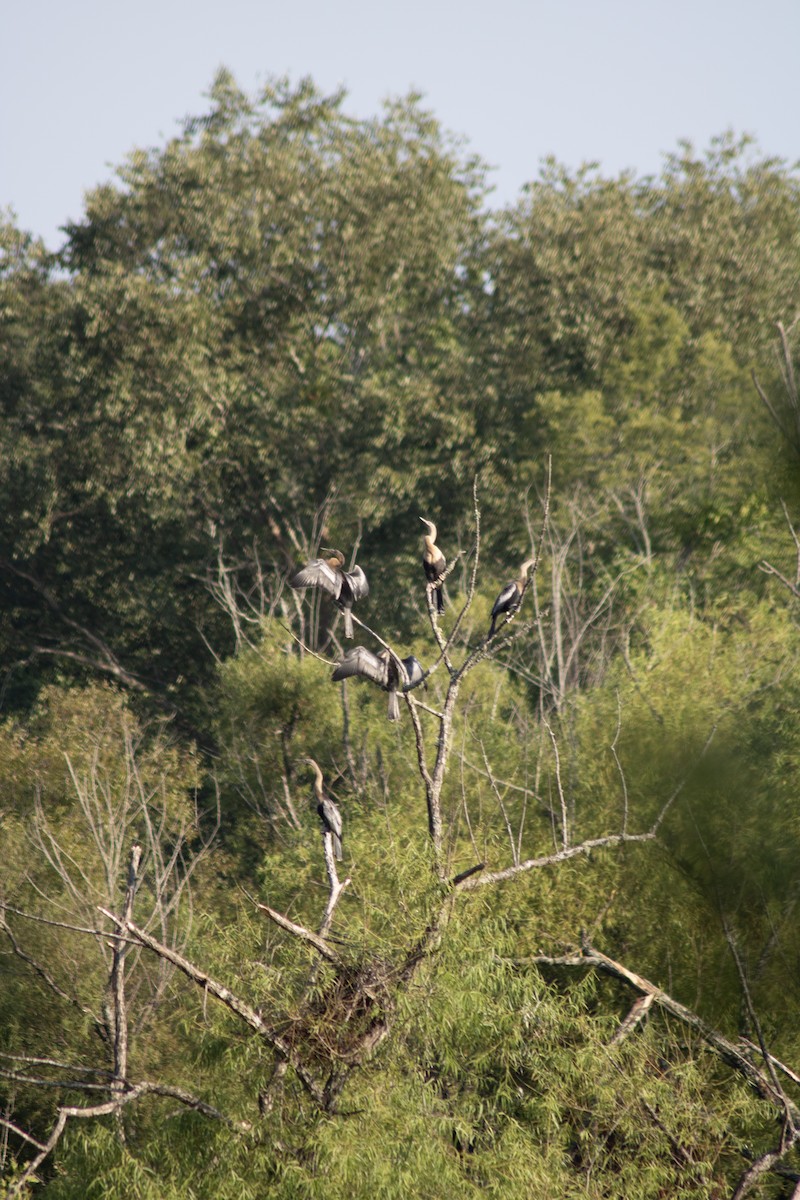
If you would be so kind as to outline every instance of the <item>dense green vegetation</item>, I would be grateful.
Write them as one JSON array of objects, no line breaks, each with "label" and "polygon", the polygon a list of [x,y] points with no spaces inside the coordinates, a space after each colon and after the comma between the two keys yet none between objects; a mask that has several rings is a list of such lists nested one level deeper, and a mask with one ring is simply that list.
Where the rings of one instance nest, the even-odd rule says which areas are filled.
[{"label": "dense green vegetation", "polygon": [[[797,661],[800,410],[792,360],[800,291],[800,174],[728,135],[700,154],[682,145],[653,179],[547,166],[510,210],[493,210],[484,169],[412,96],[367,122],[349,117],[344,97],[277,82],[250,99],[222,72],[201,115],[165,146],[131,155],[113,184],[95,190],[56,256],[8,220],[0,227],[0,903],[0,1174],[10,1194],[66,1198],[429,1197],[791,1197],[800,1179],[800,1002],[798,995],[800,688]],[[355,640],[418,656],[431,675],[387,723],[385,694],[367,682],[330,683],[343,647],[340,614],[322,595],[289,588],[292,569],[331,545],[357,557],[371,580]],[[435,520],[449,562],[448,609],[437,623],[425,600],[420,514]],[[309,756],[343,812],[345,857],[337,869],[320,836]],[[537,560],[519,615],[486,642],[493,598],[529,556]],[[133,846],[141,847],[134,896],[128,875]]]}]

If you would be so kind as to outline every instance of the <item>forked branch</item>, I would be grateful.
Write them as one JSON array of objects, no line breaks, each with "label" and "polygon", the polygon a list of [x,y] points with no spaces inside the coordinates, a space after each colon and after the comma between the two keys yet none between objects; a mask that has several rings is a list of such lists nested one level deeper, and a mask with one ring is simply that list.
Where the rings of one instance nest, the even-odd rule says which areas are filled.
[{"label": "forked branch", "polygon": [[322,1107],[324,1100],[322,1090],[302,1064],[291,1046],[272,1029],[255,1010],[223,984],[213,978],[174,950],[164,945],[131,922],[124,922],[109,912],[101,910],[114,924],[161,958],[169,962],[205,992],[218,1000],[243,1022],[263,1038],[279,1056],[287,1061],[310,1096]]},{"label": "forked branch", "polygon": [[48,1157],[55,1151],[70,1120],[92,1119],[118,1113],[126,1106],[146,1095],[155,1095],[175,1100],[205,1116],[220,1120],[232,1128],[245,1132],[251,1128],[248,1123],[235,1123],[216,1108],[181,1088],[144,1081],[131,1086],[110,1100],[99,1104],[86,1106],[63,1106],[59,1108],[57,1117],[47,1141],[40,1142],[26,1134],[5,1117],[0,1116],[0,1125],[36,1148],[38,1152],[27,1164],[24,1170],[10,1185],[6,1193],[8,1200],[26,1193],[29,1185],[35,1181],[37,1173]]},{"label": "forked branch", "polygon": [[518,962],[541,966],[597,969],[623,982],[643,997],[650,997],[650,1004],[665,1011],[695,1031],[719,1058],[741,1075],[759,1096],[784,1113],[788,1113],[794,1126],[800,1124],[800,1109],[786,1097],[782,1088],[776,1086],[771,1070],[779,1064],[770,1055],[768,1061],[769,1070],[762,1069],[753,1059],[751,1044],[746,1042],[733,1043],[692,1011],[656,985],[600,951],[583,936],[580,951],[562,956],[537,955]]}]

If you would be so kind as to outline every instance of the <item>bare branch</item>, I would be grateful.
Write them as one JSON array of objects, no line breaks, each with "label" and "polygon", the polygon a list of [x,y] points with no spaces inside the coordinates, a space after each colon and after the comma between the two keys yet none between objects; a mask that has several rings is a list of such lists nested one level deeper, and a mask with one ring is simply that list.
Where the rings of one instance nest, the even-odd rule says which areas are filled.
[{"label": "bare branch", "polygon": [[554,865],[580,855],[589,854],[594,850],[617,845],[654,841],[656,836],[654,831],[637,834],[628,834],[620,833],[587,840],[581,843],[572,845],[552,854],[526,860],[516,865],[497,871],[489,872],[478,879],[469,879],[461,886],[463,891],[508,880],[524,872]]},{"label": "bare branch", "polygon": [[0,1115],[0,1125],[24,1141],[42,1152],[49,1153],[44,1144],[31,1136],[9,1119]]},{"label": "bare branch", "polygon": [[[117,1091],[121,1090],[128,1068],[128,1008],[125,982],[125,959],[129,946],[127,939],[117,936],[114,940],[112,963],[108,987],[113,1008],[113,1058],[114,1080],[112,1085]],[[131,849],[127,882],[122,914],[122,925],[131,920],[142,852],[141,846],[136,842]]]},{"label": "bare branch", "polygon": [[617,703],[618,713],[617,726],[613,742],[610,747],[617,768],[621,783],[623,802],[623,823],[622,828],[623,832],[627,832],[628,822],[628,795],[626,779],[617,751],[617,747],[621,733],[622,721],[621,703],[619,693],[617,691]]},{"label": "bare branch", "polygon": [[[414,731],[418,765],[421,777],[426,789],[426,795],[430,798],[433,783],[426,764],[423,732],[417,709],[419,703],[407,692],[404,697],[408,706]],[[433,821],[430,809],[430,799],[428,799],[429,815],[429,831],[433,837]]]},{"label": "bare branch", "polygon": [[774,423],[786,440],[791,444],[793,440],[791,431],[786,428],[759,381],[754,368],[750,373],[759,396],[767,409]]},{"label": "bare branch", "polygon": [[[741,1200],[750,1193],[762,1176],[773,1169],[790,1148],[792,1144],[786,1144],[760,1155],[744,1173],[740,1179],[730,1200]],[[796,1190],[793,1195],[797,1194]]]},{"label": "bare branch", "polygon": [[[341,964],[340,955],[321,936],[290,920],[282,914],[255,899],[245,892],[248,899],[260,910],[264,912],[276,925],[295,936],[307,942],[324,958],[337,967]],[[341,886],[342,888],[350,882],[348,878]]]},{"label": "bare branch", "polygon": [[795,378],[794,367],[786,329],[781,321],[776,321],[776,327],[781,342],[782,358],[781,367],[785,387],[796,416],[800,411],[800,399]]},{"label": "bare branch", "polygon": [[796,598],[800,598],[800,588],[797,584],[790,581],[786,576],[767,560],[762,560],[758,565],[760,570],[766,574],[775,576]]},{"label": "bare branch", "polygon": [[565,850],[569,845],[569,840],[567,807],[561,779],[560,760],[557,741],[550,725],[544,717],[543,722],[552,743],[555,765],[555,774],[561,809],[562,831],[562,845]]},{"label": "bare branch", "polygon": [[280,1057],[286,1059],[309,1094],[320,1106],[324,1106],[324,1095],[318,1084],[300,1062],[298,1056],[288,1043],[271,1029],[258,1013],[227,988],[172,949],[162,944],[131,922],[122,922],[111,913],[101,910],[117,927],[122,928],[146,947],[175,966],[206,993],[213,996],[264,1039]]},{"label": "bare branch", "polygon": [[107,1102],[89,1106],[62,1106],[47,1142],[40,1143],[18,1130],[6,1119],[0,1116],[0,1124],[10,1129],[38,1148],[39,1152],[27,1165],[22,1173],[12,1182],[6,1195],[9,1199],[21,1195],[46,1159],[55,1149],[60,1141],[68,1122],[73,1119],[92,1119],[119,1112],[121,1108],[147,1095],[155,1095],[176,1100],[206,1116],[215,1118],[244,1132],[251,1127],[245,1123],[234,1123],[217,1109],[182,1089],[149,1082],[139,1082]]},{"label": "bare branch", "polygon": [[[761,1057],[775,1092],[781,1099],[784,1109],[784,1120],[779,1147],[774,1151],[775,1161],[783,1155],[792,1144],[800,1138],[800,1126],[796,1120],[797,1112],[791,1104],[780,1082],[775,1066],[767,1049],[763,1031],[752,998],[745,970],[734,934],[727,919],[723,915],[723,928],[727,942],[737,969],[749,1017],[756,1031]],[[755,1165],[743,1178],[737,1190],[737,1195],[744,1195],[751,1185],[746,1180],[755,1170]]]},{"label": "bare branch", "polygon": [[0,900],[0,911],[7,912],[27,920],[58,928],[89,935],[99,938],[108,938],[108,931],[90,927],[80,926],[48,918],[21,910]]},{"label": "bare branch", "polygon": [[[22,949],[7,922],[3,918],[0,922],[0,927],[9,939],[14,954],[29,966],[37,974],[53,993],[92,1021],[98,1031],[102,1031],[102,1024],[95,1013],[60,986],[53,975],[45,966]],[[92,932],[97,936],[102,936],[99,931],[86,931]]]},{"label": "bare branch", "polygon": [[800,598],[800,539],[789,516],[785,502],[781,499],[781,504],[788,527],[795,545],[796,557],[795,578],[792,582],[767,560],[762,560],[759,564],[759,569],[766,574],[775,576],[795,597]]},{"label": "bare branch", "polygon": [[518,865],[519,861],[519,856],[517,847],[504,801],[491,769],[483,742],[480,740],[480,746],[486,770],[486,774],[496,798],[502,814],[511,846],[512,858],[514,865]]},{"label": "bare branch", "polygon": [[616,1031],[609,1044],[611,1046],[618,1044],[631,1034],[645,1018],[653,1002],[653,995],[649,993],[635,1001],[630,1011]]},{"label": "bare branch", "polygon": [[788,1112],[794,1125],[798,1124],[800,1112],[793,1103],[787,1101],[781,1090],[776,1090],[772,1078],[753,1063],[747,1047],[730,1041],[708,1024],[699,1016],[648,980],[607,956],[583,939],[581,952],[559,957],[537,955],[525,960],[536,965],[575,967],[589,967],[601,970],[624,982],[642,995],[651,997],[651,1003],[669,1013],[693,1029],[720,1058],[745,1078],[759,1096],[784,1112]]},{"label": "bare branch", "polygon": [[779,364],[786,397],[786,406],[791,423],[787,424],[784,417],[770,400],[753,370],[751,376],[759,396],[779,431],[795,452],[800,454],[800,401],[787,330],[781,321],[777,321],[775,325],[780,343],[780,350],[778,354]]}]

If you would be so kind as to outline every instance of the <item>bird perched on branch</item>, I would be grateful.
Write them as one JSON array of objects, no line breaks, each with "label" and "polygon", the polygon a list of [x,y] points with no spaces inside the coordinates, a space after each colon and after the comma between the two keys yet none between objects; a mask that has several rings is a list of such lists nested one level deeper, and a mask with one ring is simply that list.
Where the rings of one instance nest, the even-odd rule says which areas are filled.
[{"label": "bird perched on branch", "polygon": [[424,550],[422,562],[427,582],[435,587],[438,614],[443,614],[445,607],[443,589],[440,583],[445,573],[446,567],[446,559],[440,548],[436,545],[437,531],[436,525],[425,518],[419,518],[428,528],[428,533],[424,535]]},{"label": "bird perched on branch", "polygon": [[491,625],[487,636],[487,640],[494,635],[497,621],[501,616],[509,617],[516,612],[520,605],[529,570],[534,565],[535,559],[530,559],[521,564],[519,578],[505,585],[495,601],[491,614]]},{"label": "bird perched on branch", "polygon": [[387,714],[389,721],[395,721],[400,717],[398,691],[410,691],[424,681],[424,670],[414,655],[401,660],[402,670],[398,661],[387,648],[382,650],[376,655],[361,645],[348,650],[336,667],[332,676],[332,681],[339,681],[354,676],[370,679],[390,694]]},{"label": "bird perched on branch", "polygon": [[327,833],[331,834],[333,852],[335,859],[340,861],[343,857],[342,846],[342,819],[340,811],[332,799],[325,794],[323,788],[323,774],[316,761],[309,757],[305,760],[315,771],[314,796],[323,831],[323,835]]},{"label": "bird perched on branch", "polygon": [[289,581],[292,588],[299,589],[310,587],[322,588],[332,596],[344,615],[344,636],[350,640],[353,636],[352,605],[369,594],[369,587],[365,574],[360,566],[356,566],[349,572],[344,570],[345,559],[341,551],[335,549],[326,552],[330,557],[312,559],[307,565],[293,575]]}]

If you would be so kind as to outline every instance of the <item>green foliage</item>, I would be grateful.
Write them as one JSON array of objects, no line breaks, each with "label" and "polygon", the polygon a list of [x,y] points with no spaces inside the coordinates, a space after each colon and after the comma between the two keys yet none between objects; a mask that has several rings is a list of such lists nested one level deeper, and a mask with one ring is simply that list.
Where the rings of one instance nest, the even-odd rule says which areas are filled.
[{"label": "green foliage", "polygon": [[[132,841],[145,846],[135,918],[257,1012],[298,1057],[276,1083],[274,1050],[208,993],[141,947],[128,952],[129,1076],[186,1090],[224,1115],[216,1120],[164,1096],[148,1096],[114,1117],[72,1122],[34,1189],[44,1196],[150,1197],[649,1196],[730,1194],[751,1157],[777,1145],[772,1111],[686,1030],[657,1012],[619,1044],[611,1042],[632,1001],[620,984],[532,959],[573,950],[582,932],[734,1037],[760,1038],[794,1066],[800,1057],[795,979],[798,823],[793,785],[798,764],[795,596],[796,452],[752,387],[753,367],[777,413],[793,415],[788,361],[774,365],[772,319],[793,320],[799,264],[797,171],[726,135],[701,156],[683,144],[654,179],[566,170],[553,161],[508,212],[488,211],[483,168],[412,95],[363,120],[309,82],[272,81],[251,98],[222,70],[201,113],[162,147],[132,153],[113,184],[94,189],[58,260],[6,220],[0,227],[0,643],[4,666],[0,736],[2,954],[0,1111],[45,1140],[59,1106],[105,1096],[114,1058],[110,934],[95,938],[100,907],[119,912]],[[475,474],[482,522],[478,588],[451,651],[459,662],[484,639],[494,598],[536,543],[539,571],[508,641],[462,680],[441,792],[442,846],[436,857],[412,722],[387,723],[385,694],[369,682],[330,684],[337,630],[332,604],[287,589],[289,571],[326,544],[357,552],[371,580],[362,618],[394,647],[433,668],[416,712],[428,769],[439,745],[449,676],[427,631],[419,516],[435,518],[452,571],[441,629],[451,631],[470,588]],[[268,920],[258,902],[315,931],[329,891],[307,757],[314,757],[343,816],[346,876],[329,936],[337,964]],[[546,865],[468,894],[446,883],[481,863],[484,874],[540,858]],[[8,1186],[34,1149],[10,1130],[0,1169]],[[552,861],[568,843],[651,831],[655,840],[607,845]],[[544,537],[536,501],[551,455],[554,483]],[[342,1092],[322,1106],[302,1082],[301,1068]],[[780,584],[756,569],[765,558],[785,576]]]},{"label": "green foliage", "polygon": [[[226,661],[221,667],[218,693],[216,737],[222,748],[219,776],[233,804],[242,804],[269,826],[283,821],[297,828],[308,802],[295,803],[296,772],[303,758],[310,755],[324,762],[341,721],[335,692],[330,686],[328,675],[310,655],[301,660],[293,651],[292,643],[278,626],[269,625],[258,646]],[[234,811],[226,804],[227,813]],[[307,767],[299,767],[307,775]]]},{"label": "green foliage", "polygon": [[[742,1002],[741,984],[729,940],[735,941],[758,1012],[766,1014],[788,1005],[786,967],[797,952],[793,914],[798,882],[793,847],[798,833],[790,782],[796,749],[794,728],[785,723],[796,687],[794,628],[783,609],[750,608],[745,631],[738,619],[726,627],[687,618],[681,611],[648,613],[647,642],[631,655],[628,666],[612,672],[603,688],[579,698],[564,719],[571,727],[575,809],[612,829],[627,808],[629,827],[647,828],[668,803],[659,837],[665,853],[645,872],[638,856],[624,863],[606,919],[614,937],[630,946],[645,975],[672,979],[671,990],[706,1012],[736,1030]],[[786,1054],[795,1053],[795,1019],[780,1026],[787,1038]]]}]

